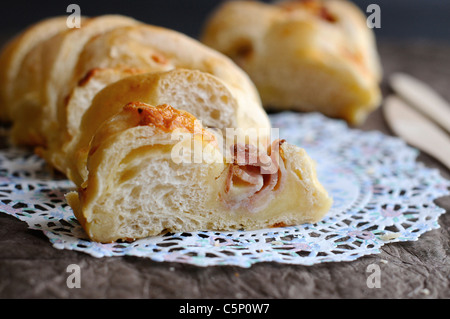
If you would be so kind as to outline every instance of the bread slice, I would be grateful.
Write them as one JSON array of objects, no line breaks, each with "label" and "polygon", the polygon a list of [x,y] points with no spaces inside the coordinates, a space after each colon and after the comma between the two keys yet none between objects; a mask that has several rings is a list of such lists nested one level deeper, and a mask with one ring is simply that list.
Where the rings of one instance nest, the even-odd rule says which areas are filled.
[{"label": "bread slice", "polygon": [[69,81],[83,47],[92,37],[112,29],[140,23],[134,19],[118,15],[107,15],[84,20],[80,28],[65,30],[44,41],[39,42],[35,47],[25,58],[19,71],[20,77],[16,82],[11,100],[11,117],[13,121],[11,136],[15,144],[36,145],[46,145],[46,135],[58,130],[58,123],[56,119],[57,105],[63,102],[70,92]]},{"label": "bread slice", "polygon": [[[178,232],[183,231],[253,229],[301,224],[320,220],[330,208],[331,200],[317,179],[313,162],[302,149],[276,140],[269,149],[257,153],[251,145],[234,145],[235,155],[230,163],[226,162],[215,136],[203,128],[193,115],[167,105],[153,106],[135,101],[125,106],[122,111],[106,121],[96,133],[90,148],[88,160],[89,177],[78,191],[67,194],[68,201],[88,236],[94,241],[111,242],[118,240],[131,240],[159,234],[165,231]],[[238,162],[239,154],[248,159]],[[191,160],[199,154],[201,161]],[[180,148],[183,154],[180,161]]]},{"label": "bread slice", "polygon": [[255,1],[229,1],[220,6],[207,22],[201,39],[207,45],[229,56],[247,72],[257,87],[265,107],[276,109],[290,109],[321,112],[328,116],[342,118],[355,125],[362,123],[371,111],[379,106],[381,99],[379,84],[382,74],[381,66],[377,52],[374,34],[366,25],[366,17],[357,7],[348,1],[338,0],[310,0],[306,1],[280,1],[273,5]]},{"label": "bread slice", "polygon": [[35,47],[35,46],[58,33],[67,29],[66,23],[67,17],[53,17],[41,21],[31,26],[7,43],[1,52],[0,59],[0,120],[5,121],[11,121],[10,110],[10,102],[12,99],[12,94],[23,60]]},{"label": "bread slice", "polygon": [[234,128],[238,127],[243,129],[255,127],[270,128],[269,120],[255,124],[252,118],[248,118],[245,114],[253,108],[252,114],[256,117],[266,117],[264,110],[257,104],[249,105],[239,100],[234,91],[220,79],[212,75],[196,70],[176,69],[171,71],[139,74],[126,77],[121,80],[107,86],[96,95],[90,106],[84,113],[82,119],[71,119],[71,123],[80,123],[79,127],[65,144],[63,148],[53,147],[50,151],[50,155],[46,157],[51,159],[61,149],[60,160],[62,164],[61,168],[78,186],[87,178],[86,159],[90,141],[103,122],[120,112],[125,104],[136,100],[153,105],[168,104],[177,105],[177,108],[194,114],[205,126],[220,129],[225,136],[227,128]]}]

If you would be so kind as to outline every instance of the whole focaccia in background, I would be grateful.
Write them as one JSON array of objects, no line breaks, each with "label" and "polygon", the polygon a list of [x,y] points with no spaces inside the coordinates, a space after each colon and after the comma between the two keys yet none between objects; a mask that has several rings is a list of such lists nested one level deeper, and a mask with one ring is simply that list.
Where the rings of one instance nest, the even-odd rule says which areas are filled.
[{"label": "whole focaccia in background", "polygon": [[381,99],[379,84],[382,73],[373,32],[367,27],[365,15],[353,4],[344,0],[298,0],[296,1],[281,1],[275,4],[267,4],[256,1],[227,1],[214,12],[205,26],[202,41],[206,44],[229,56],[248,73],[258,89],[264,105],[269,108],[280,109],[294,109],[304,111],[317,111],[329,116],[343,118],[352,124],[361,124],[369,113],[379,106]]},{"label": "whole focaccia in background", "polygon": [[[234,146],[234,160],[228,163],[224,160],[215,136],[196,124],[196,118],[188,112],[177,110],[168,105],[152,106],[134,101],[123,107],[122,111],[103,123],[93,139],[89,153],[88,164],[89,176],[78,192],[68,193],[67,198],[77,217],[91,239],[102,242],[111,242],[119,239],[131,240],[159,234],[165,231],[195,231],[207,229],[222,230],[253,229],[301,224],[320,220],[330,208],[331,199],[317,180],[314,164],[304,150],[283,141],[276,140],[264,153],[249,144]],[[174,160],[174,149],[184,143],[190,150],[192,142],[197,143],[202,162]],[[173,134],[177,131],[184,134],[183,139],[174,139]],[[239,157],[246,158],[239,163]]]}]

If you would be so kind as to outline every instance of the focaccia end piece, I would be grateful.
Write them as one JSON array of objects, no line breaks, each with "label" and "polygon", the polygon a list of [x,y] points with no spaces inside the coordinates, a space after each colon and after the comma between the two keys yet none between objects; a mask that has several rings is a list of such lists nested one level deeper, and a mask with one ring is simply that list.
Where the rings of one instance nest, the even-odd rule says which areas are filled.
[{"label": "focaccia end piece", "polygon": [[[92,240],[102,242],[111,242],[119,239],[131,240],[159,234],[165,231],[178,232],[182,231],[255,229],[286,226],[318,221],[327,213],[331,205],[331,199],[317,178],[314,164],[304,150],[283,141],[274,141],[268,149],[257,154],[254,145],[233,145],[235,152],[230,162],[225,160],[215,136],[197,124],[195,117],[187,112],[178,110],[168,105],[153,106],[136,102],[127,104],[120,113],[104,123],[95,136],[89,152],[88,163],[89,177],[77,192],[68,194],[67,198],[78,219]],[[202,162],[176,160],[180,145],[191,146],[191,142],[201,150]],[[185,135],[183,140],[173,138],[174,131]],[[241,154],[246,159],[243,163],[238,160]],[[247,160],[255,154],[254,161]]]}]

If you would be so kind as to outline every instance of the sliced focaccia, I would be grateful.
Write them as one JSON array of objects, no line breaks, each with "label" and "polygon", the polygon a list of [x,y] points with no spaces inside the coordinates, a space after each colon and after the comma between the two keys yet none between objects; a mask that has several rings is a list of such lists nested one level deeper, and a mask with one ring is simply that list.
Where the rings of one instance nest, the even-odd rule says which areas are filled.
[{"label": "sliced focaccia", "polygon": [[360,124],[380,104],[381,96],[379,85],[382,74],[373,31],[366,26],[366,17],[354,4],[344,0],[295,0],[293,1],[280,1],[274,4],[268,4],[256,1],[228,1],[219,7],[206,24],[202,38],[204,43],[229,56],[248,73],[258,89],[264,105],[269,108],[321,112],[329,116],[343,118],[353,124]]},{"label": "sliced focaccia", "polygon": [[[91,239],[102,242],[111,242],[119,239],[130,240],[172,231],[251,229],[298,224],[320,220],[329,209],[332,201],[317,179],[313,162],[302,149],[279,140],[269,143],[270,120],[262,107],[257,90],[248,76],[226,56],[178,32],[143,24],[131,18],[111,15],[83,19],[81,29],[66,30],[59,18],[32,27],[7,46],[0,59],[0,84],[8,84],[0,89],[0,97],[7,107],[0,105],[0,118],[11,119],[13,123],[11,134],[14,143],[35,146],[38,153],[75,183],[77,191],[66,195],[76,215]],[[237,136],[236,142],[226,134],[229,127]]]},{"label": "sliced focaccia", "polygon": [[320,220],[330,208],[331,199],[317,179],[314,164],[304,150],[279,140],[273,142],[267,149],[259,150],[254,145],[242,144],[231,145],[231,160],[227,161],[215,135],[202,127],[193,115],[167,105],[153,106],[138,102],[127,104],[122,111],[104,123],[97,132],[90,147],[88,162],[89,177],[78,190],[67,195],[68,201],[89,237],[94,241],[111,242],[119,239],[130,240],[159,234],[165,231],[179,231],[253,229],[293,225]]}]

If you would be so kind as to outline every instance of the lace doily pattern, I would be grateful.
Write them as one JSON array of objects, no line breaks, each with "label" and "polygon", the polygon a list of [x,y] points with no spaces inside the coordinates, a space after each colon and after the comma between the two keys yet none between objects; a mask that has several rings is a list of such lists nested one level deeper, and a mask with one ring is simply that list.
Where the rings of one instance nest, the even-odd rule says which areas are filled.
[{"label": "lace doily pattern", "polygon": [[280,137],[302,147],[316,160],[319,179],[334,199],[331,211],[321,222],[288,227],[236,232],[203,231],[187,233],[170,233],[129,243],[123,242],[104,244],[89,241],[64,198],[64,194],[73,189],[73,184],[52,171],[42,159],[26,151],[13,148],[0,151],[0,211],[26,222],[30,228],[43,231],[55,248],[81,251],[96,257],[119,256],[129,255],[150,258],[156,261],[168,261],[194,264],[199,266],[222,265],[234,265],[246,267],[259,262],[272,262],[309,265],[324,262],[351,261],[365,255],[378,253],[383,244],[399,241],[415,241],[423,233],[439,227],[438,217],[446,211],[433,203],[435,199],[449,194],[450,181],[442,178],[437,170],[428,168],[416,161],[418,151],[408,146],[400,139],[389,137],[378,132],[364,132],[348,128],[344,122],[330,119],[318,114],[301,114],[286,112],[270,116],[274,127],[280,128]]}]

